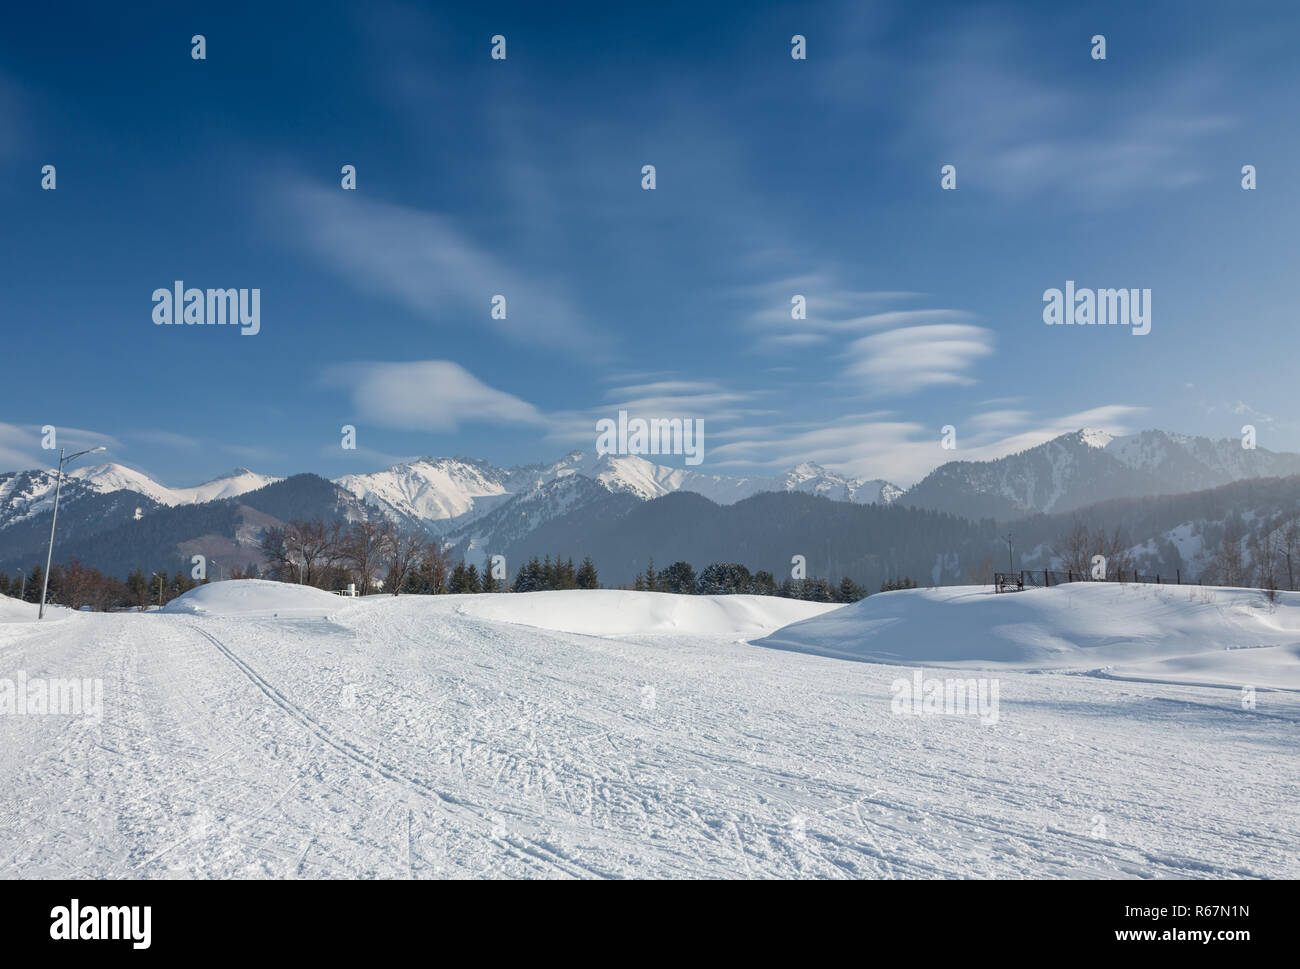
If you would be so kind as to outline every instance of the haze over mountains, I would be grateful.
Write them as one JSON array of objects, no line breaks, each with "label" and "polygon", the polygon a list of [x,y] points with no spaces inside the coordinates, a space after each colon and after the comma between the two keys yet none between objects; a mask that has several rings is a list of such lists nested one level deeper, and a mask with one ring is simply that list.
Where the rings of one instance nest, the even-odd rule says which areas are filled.
[{"label": "haze over mountains", "polygon": [[[691,548],[741,561],[746,548],[757,557],[750,566],[772,568],[771,560],[789,543],[825,548],[824,569],[860,567],[869,560],[890,571],[878,549],[847,548],[849,532],[857,544],[888,539],[898,566],[924,571],[933,582],[961,580],[970,558],[991,540],[975,523],[1063,515],[1108,501],[1204,491],[1244,480],[1300,475],[1300,455],[1242,448],[1240,441],[1207,439],[1154,430],[1120,438],[1085,428],[997,461],[948,461],[907,490],[880,479],[849,478],[808,461],[776,476],[727,476],[659,465],[640,457],[569,453],[555,462],[503,468],[474,458],[423,458],[372,473],[348,475],[330,482],[308,473],[284,479],[240,468],[196,487],[173,488],[117,463],[79,469],[64,478],[57,557],[80,556],[89,564],[115,571],[163,558],[173,562],[196,550],[238,565],[257,561],[257,537],[267,525],[297,517],[390,518],[405,528],[422,529],[475,561],[492,552],[517,555],[554,551],[577,555],[603,553],[609,581],[619,581],[647,557],[641,546],[663,549],[649,554],[688,557],[665,547],[666,535],[692,536]],[[55,484],[53,472],[37,470],[0,474],[0,569],[25,568],[42,556]],[[676,527],[650,526],[656,515],[632,515],[636,508],[684,493],[700,498],[667,503],[677,516]],[[827,510],[794,496],[826,499],[829,504],[898,510],[889,516]],[[902,509],[944,513],[948,526],[920,528]],[[910,553],[894,530],[907,520],[913,533],[930,536]],[[1162,535],[1134,536],[1134,541],[1160,547]],[[759,495],[763,515],[776,516],[767,522],[750,507]],[[1285,507],[1289,492],[1284,486],[1274,500]],[[764,531],[789,536],[772,544]],[[746,503],[735,515],[718,510]]]}]

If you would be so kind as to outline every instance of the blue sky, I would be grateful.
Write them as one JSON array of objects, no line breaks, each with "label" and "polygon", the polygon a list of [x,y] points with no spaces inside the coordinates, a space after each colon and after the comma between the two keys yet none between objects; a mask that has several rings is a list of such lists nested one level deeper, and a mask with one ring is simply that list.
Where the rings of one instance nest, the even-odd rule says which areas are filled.
[{"label": "blue sky", "polygon": [[[907,484],[947,458],[999,456],[1086,424],[1119,432],[1154,427],[1226,438],[1255,423],[1261,448],[1300,451],[1296,380],[1297,58],[1295,5],[1149,4],[828,4],[482,5],[314,4],[311,16],[266,3],[132,9],[15,7],[0,42],[1,385],[0,470],[49,465],[39,428],[58,426],[62,445],[108,444],[111,458],[180,486],[244,465],[271,474],[365,472],[417,454],[468,454],[504,463],[544,460],[595,442],[595,422],[625,407],[635,416],[704,419],[706,473],[773,472],[803,460]],[[1152,289],[1152,331],[1044,326],[1041,294],[1070,278],[1080,286]],[[260,288],[261,332],[153,325],[151,293],[180,279],[188,286]],[[958,453],[939,449],[940,427],[957,427]],[[357,192],[340,189],[342,165],[357,166]],[[1257,166],[1259,189],[1241,190],[1242,165]],[[957,190],[940,190],[942,165],[957,166]],[[790,319],[792,295],[807,297],[808,320]],[[791,59],[791,35],[807,37],[807,60]],[[357,427],[357,451],[340,447],[342,425]],[[57,166],[57,189],[40,190],[44,164]],[[657,189],[641,190],[642,165],[656,165]],[[490,299],[507,296],[507,319],[490,319]],[[1090,37],[1105,34],[1107,59],[1092,60]],[[191,59],[191,35],[206,37],[207,60]],[[506,36],[507,59],[490,59],[493,34]]]}]

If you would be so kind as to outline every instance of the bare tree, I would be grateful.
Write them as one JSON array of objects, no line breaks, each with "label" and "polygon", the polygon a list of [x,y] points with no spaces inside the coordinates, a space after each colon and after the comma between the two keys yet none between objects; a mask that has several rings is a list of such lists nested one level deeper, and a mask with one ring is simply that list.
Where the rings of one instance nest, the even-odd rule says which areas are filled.
[{"label": "bare tree", "polygon": [[297,581],[297,568],[290,552],[285,527],[270,527],[263,532],[259,544],[259,549],[268,566],[269,575],[278,581]]},{"label": "bare tree", "polygon": [[287,538],[291,553],[296,555],[302,567],[301,582],[310,585],[320,585],[328,569],[338,563],[341,553],[340,543],[341,523],[337,522],[328,525],[319,518],[309,521],[293,521],[287,528]]},{"label": "bare tree", "polygon": [[1108,578],[1112,574],[1121,579],[1125,572],[1135,573],[1136,567],[1133,557],[1129,553],[1127,544],[1119,528],[1117,527],[1108,537],[1103,529],[1099,528],[1096,534],[1096,540],[1100,550],[1099,554],[1105,557]]},{"label": "bare tree", "polygon": [[362,595],[368,594],[378,573],[388,558],[393,545],[394,533],[392,523],[386,521],[355,521],[347,532],[342,545],[343,559],[352,569],[358,581]]},{"label": "bare tree", "polygon": [[1250,562],[1254,577],[1254,585],[1264,591],[1271,602],[1275,600],[1280,578],[1279,574],[1285,554],[1284,547],[1285,542],[1280,520],[1274,523],[1264,522],[1254,535],[1250,543]]},{"label": "bare tree", "polygon": [[420,594],[441,594],[447,591],[447,583],[450,567],[451,549],[442,547],[439,542],[435,541],[426,546],[426,550],[415,571],[413,585]]},{"label": "bare tree", "polygon": [[1062,568],[1085,580],[1091,573],[1093,556],[1100,555],[1106,559],[1106,578],[1111,579],[1121,578],[1125,572],[1135,572],[1135,564],[1119,527],[1108,535],[1103,526],[1091,530],[1084,522],[1075,518],[1070,529],[1052,549],[1053,555],[1061,561]]},{"label": "bare tree", "polygon": [[1062,538],[1059,544],[1052,548],[1054,556],[1060,560],[1062,568],[1081,577],[1086,577],[1089,571],[1092,555],[1102,554],[1094,538],[1093,534],[1080,519],[1075,518],[1070,529]]},{"label": "bare tree", "polygon": [[1242,547],[1243,530],[1239,519],[1231,515],[1225,523],[1223,538],[1218,548],[1212,551],[1202,577],[1213,584],[1242,587],[1248,579]]},{"label": "bare tree", "polygon": [[429,543],[419,532],[409,531],[392,538],[389,559],[389,567],[385,582],[385,588],[395,596],[399,594],[407,579],[429,552]]},{"label": "bare tree", "polygon": [[272,576],[278,580],[313,585],[321,585],[329,580],[330,574],[340,561],[341,547],[340,539],[343,523],[337,521],[328,524],[319,518],[311,521],[294,520],[281,527],[268,528],[263,534],[259,546],[261,553],[268,563]]},{"label": "bare tree", "polygon": [[1300,558],[1300,513],[1292,512],[1280,522],[1280,552],[1285,569],[1288,590],[1296,592],[1296,581],[1295,570]]}]

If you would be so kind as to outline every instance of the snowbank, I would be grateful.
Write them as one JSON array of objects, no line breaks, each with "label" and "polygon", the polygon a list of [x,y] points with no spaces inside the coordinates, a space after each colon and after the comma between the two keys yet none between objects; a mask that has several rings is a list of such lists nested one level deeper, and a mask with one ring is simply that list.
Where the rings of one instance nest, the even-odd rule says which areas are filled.
[{"label": "snowbank", "polygon": [[328,616],[355,604],[356,600],[343,598],[309,586],[250,579],[218,582],[200,586],[171,601],[162,609],[164,613],[221,616],[307,618]]},{"label": "snowbank", "polygon": [[[38,617],[38,604],[30,603],[12,597],[0,595],[0,623],[36,621]],[[47,604],[46,609],[46,622],[52,618],[64,618],[72,614],[72,610],[62,606]]]},{"label": "snowbank", "polygon": [[705,596],[611,590],[572,590],[501,595],[464,596],[456,611],[469,617],[517,624],[562,632],[601,636],[615,636],[668,633],[730,636],[748,638],[767,634],[787,625],[840,608],[836,605],[749,595]]},{"label": "snowbank", "polygon": [[927,665],[1086,670],[1121,677],[1186,683],[1269,686],[1300,690],[1300,593],[1280,593],[1272,605],[1257,591],[1208,587],[1078,583],[995,596],[987,586],[901,591],[875,595],[834,612],[795,623],[755,642],[759,645],[895,665]]},{"label": "snowbank", "polygon": [[37,619],[38,607],[34,604],[28,603],[18,599],[6,596],[0,596],[0,622],[18,622]]}]

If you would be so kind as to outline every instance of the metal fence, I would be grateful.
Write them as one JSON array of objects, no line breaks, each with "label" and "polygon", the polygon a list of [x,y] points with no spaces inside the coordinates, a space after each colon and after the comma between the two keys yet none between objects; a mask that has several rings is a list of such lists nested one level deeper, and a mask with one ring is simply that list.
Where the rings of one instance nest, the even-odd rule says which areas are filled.
[{"label": "metal fence", "polygon": [[[994,572],[994,592],[1022,591],[1027,588],[1045,588],[1071,582],[1083,582],[1100,581],[1143,584],[1182,584],[1181,570],[1175,570],[1174,576],[1141,574],[1133,570],[1117,570],[1102,580],[1093,579],[1090,572],[1079,572],[1042,569],[1044,570],[1023,570],[1011,573]],[[1186,584],[1200,584],[1190,582]]]}]

